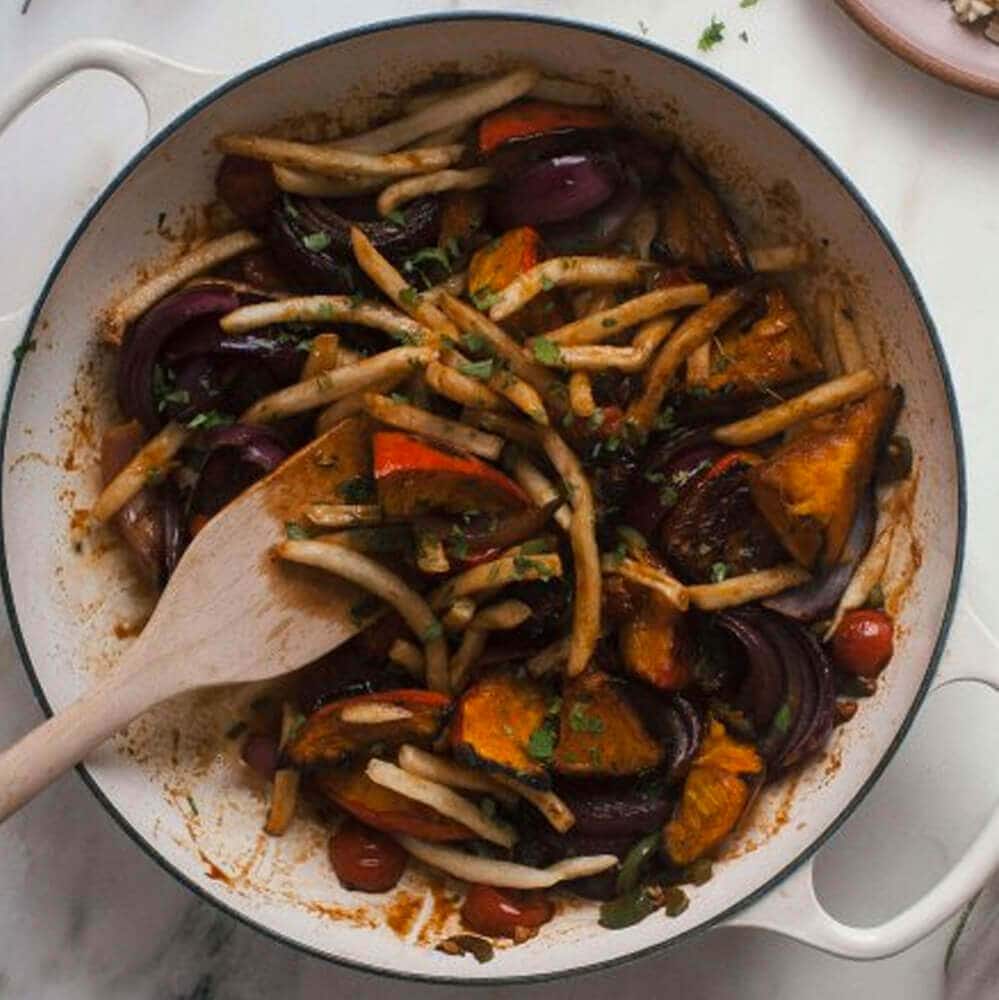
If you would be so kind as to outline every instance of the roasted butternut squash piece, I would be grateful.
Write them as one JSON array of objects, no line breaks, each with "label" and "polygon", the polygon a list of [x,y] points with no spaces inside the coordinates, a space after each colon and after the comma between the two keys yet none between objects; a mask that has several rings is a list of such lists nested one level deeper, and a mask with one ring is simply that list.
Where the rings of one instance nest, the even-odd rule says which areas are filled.
[{"label": "roasted butternut squash piece", "polygon": [[525,226],[511,230],[477,250],[470,262],[468,272],[468,291],[473,298],[484,293],[498,293],[513,281],[518,276],[536,265],[540,261],[541,239],[537,231],[530,227]]},{"label": "roasted butternut squash piece", "polygon": [[677,864],[687,864],[710,853],[722,843],[739,821],[749,801],[750,789],[740,776],[761,773],[763,766],[762,761],[754,748],[731,738],[720,721],[712,720],[702,746],[686,779],[680,803],[675,816],[665,827],[663,833],[664,846],[670,858]]},{"label": "roasted butternut squash piece", "polygon": [[451,707],[451,698],[439,693],[420,689],[405,689],[367,694],[336,701],[324,706],[309,716],[304,725],[285,747],[285,755],[290,762],[300,767],[337,765],[377,744],[392,746],[412,742],[427,744],[434,740],[444,725]]},{"label": "roasted butternut squash piece", "polygon": [[635,677],[663,690],[676,690],[685,686],[689,679],[691,665],[690,646],[683,615],[661,593],[645,589],[635,614],[624,620],[619,630],[619,647],[626,668]]},{"label": "roasted butternut squash piece", "polygon": [[502,670],[486,675],[459,699],[451,731],[451,742],[455,757],[467,765],[510,775],[523,782],[541,788],[549,787],[550,779],[544,763],[551,759],[554,742],[554,720],[547,716],[549,699],[543,687],[533,678]]},{"label": "roasted butternut squash piece", "polygon": [[856,514],[857,507],[869,483],[882,437],[897,407],[896,393],[890,388],[878,388],[858,402],[808,422],[800,434],[778,448],[768,459],[749,470],[749,481],[752,498],[788,552],[802,565],[811,569],[818,560],[827,565],[836,563]]},{"label": "roasted butternut squash piece", "polygon": [[735,318],[719,335],[712,347],[712,369],[705,387],[709,392],[731,394],[737,397],[754,396],[770,388],[797,382],[819,375],[823,372],[823,364],[799,315],[782,289],[772,288],[762,292],[755,311],[751,306],[747,314]]},{"label": "roasted butternut squash piece", "polygon": [[316,785],[321,794],[338,806],[372,828],[389,833],[399,833],[437,842],[471,839],[475,835],[464,826],[426,806],[372,781],[365,772],[365,764],[357,767],[326,770],[316,775]]},{"label": "roasted butternut squash piece", "polygon": [[738,232],[720,200],[704,178],[681,153],[675,153],[669,167],[672,183],[662,203],[660,214],[660,236],[654,248],[670,264],[690,268],[697,276],[729,279],[749,275],[750,266]]},{"label": "roasted butternut squash piece", "polygon": [[555,770],[561,774],[580,777],[604,777],[634,775],[656,767],[663,761],[664,749],[647,731],[637,711],[620,683],[603,673],[593,672],[584,674],[564,685],[559,724],[559,737],[554,759]]}]

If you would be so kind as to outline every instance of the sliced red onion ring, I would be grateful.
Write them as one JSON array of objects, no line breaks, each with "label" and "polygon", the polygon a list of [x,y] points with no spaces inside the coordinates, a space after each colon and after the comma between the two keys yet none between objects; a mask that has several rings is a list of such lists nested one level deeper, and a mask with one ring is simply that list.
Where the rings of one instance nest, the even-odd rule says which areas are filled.
[{"label": "sliced red onion ring", "polygon": [[169,339],[195,321],[224,315],[241,305],[239,297],[229,290],[207,287],[179,291],[160,301],[126,332],[120,353],[117,374],[117,394],[120,407],[126,415],[138,420],[149,433],[156,433],[163,423],[153,392],[153,373],[159,355]]},{"label": "sliced red onion ring", "polygon": [[494,192],[490,201],[491,215],[496,225],[503,230],[525,225],[538,226],[573,219],[604,203],[614,194],[621,177],[621,170],[617,160],[604,154],[581,152],[561,155],[532,164],[502,187]]},{"label": "sliced red onion ring", "polygon": [[547,247],[553,254],[569,254],[594,252],[608,248],[620,234],[640,205],[642,194],[642,187],[635,172],[629,168],[625,172],[613,195],[594,208],[566,221],[541,226],[540,230]]}]

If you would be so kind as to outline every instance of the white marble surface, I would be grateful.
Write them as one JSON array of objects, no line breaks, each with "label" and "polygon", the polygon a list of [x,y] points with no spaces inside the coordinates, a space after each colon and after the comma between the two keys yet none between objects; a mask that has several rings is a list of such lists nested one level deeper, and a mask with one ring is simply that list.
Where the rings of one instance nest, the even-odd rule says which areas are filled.
[{"label": "white marble surface", "polygon": [[[996,269],[999,258],[999,105],[946,88],[898,62],[860,34],[829,0],[764,0],[745,10],[734,0],[716,0],[709,6],[685,0],[535,0],[502,7],[600,22],[657,40],[704,61],[764,96],[813,136],[855,179],[900,242],[942,331],[961,399],[969,461],[971,507],[968,588],[979,612],[999,631],[999,597],[988,571],[999,537],[994,517],[996,429],[999,424]],[[459,991],[382,982],[299,955],[226,918],[176,884],[118,830],[76,776],[70,774],[0,831],[0,997],[52,1000],[285,997],[456,997]],[[992,697],[967,687],[934,698],[876,790],[819,859],[819,892],[835,915],[862,923],[884,918],[918,895],[954,861],[999,797],[999,734]],[[156,0],[64,2],[35,0],[22,17],[20,0],[5,0],[0,15],[0,87],[62,42],[91,35],[113,35],[191,63],[231,71],[324,33],[369,20],[432,10],[473,9],[473,3],[368,0],[362,5],[316,0]],[[142,138],[142,107],[127,86],[102,74],[89,72],[58,89],[0,139],[0,275],[0,315],[30,299],[50,258],[109,173]],[[837,1000],[848,996],[925,1000],[944,996],[943,956],[950,926],[900,957],[864,965],[833,959],[761,932],[720,930],[654,960],[573,981],[517,991],[519,995],[551,998],[646,997]],[[41,718],[5,626],[0,631],[0,746]],[[705,56],[695,42],[712,11],[728,23],[727,41]]]}]

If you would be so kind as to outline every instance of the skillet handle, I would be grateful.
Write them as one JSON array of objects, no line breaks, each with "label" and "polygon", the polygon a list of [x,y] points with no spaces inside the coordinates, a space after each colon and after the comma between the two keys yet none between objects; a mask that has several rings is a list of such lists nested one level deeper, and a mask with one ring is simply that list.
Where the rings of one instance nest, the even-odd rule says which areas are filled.
[{"label": "skillet handle", "polygon": [[[96,38],[74,41],[43,58],[0,96],[0,134],[26,109],[69,76],[86,69],[102,69],[112,72],[127,81],[141,96],[147,112],[147,136],[156,133],[178,113],[228,75],[187,66],[121,41]],[[10,313],[0,313],[0,386],[8,384],[11,365],[11,350],[22,340],[29,321],[30,307],[25,306]]]},{"label": "skillet handle", "polygon": [[[827,913],[816,896],[813,879],[813,857],[773,891],[731,921],[730,925],[767,929],[841,957],[864,960],[881,959],[902,952],[938,928],[980,890],[999,866],[999,807],[964,854],[931,890],[901,913],[880,925],[859,928],[842,923]],[[968,681],[982,683],[999,692],[999,640],[964,598],[957,608],[939,674],[930,690],[931,694],[952,683]]]}]

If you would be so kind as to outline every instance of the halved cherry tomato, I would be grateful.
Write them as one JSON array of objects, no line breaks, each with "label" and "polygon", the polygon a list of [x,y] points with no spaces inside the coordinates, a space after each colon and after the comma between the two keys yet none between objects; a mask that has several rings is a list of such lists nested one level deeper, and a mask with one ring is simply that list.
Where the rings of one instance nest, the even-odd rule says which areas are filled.
[{"label": "halved cherry tomato", "polygon": [[486,155],[510,140],[523,139],[539,135],[576,129],[605,128],[613,122],[606,111],[598,108],[574,106],[541,101],[522,101],[487,115],[480,123],[478,136],[480,151]]},{"label": "halved cherry tomato", "polygon": [[500,889],[486,885],[472,884],[461,909],[462,922],[471,930],[490,937],[514,937],[517,928],[534,930],[553,918],[554,906],[542,893]]},{"label": "halved cherry tomato", "polygon": [[396,841],[382,832],[369,828],[351,819],[345,819],[331,838],[329,848],[332,866],[341,884],[347,889],[365,892],[386,892],[396,885],[405,869],[408,855]]},{"label": "halved cherry tomato", "polygon": [[874,609],[860,609],[847,613],[834,633],[831,644],[833,662],[844,671],[863,677],[876,677],[891,659],[893,652],[893,622],[890,616],[882,611]]}]

